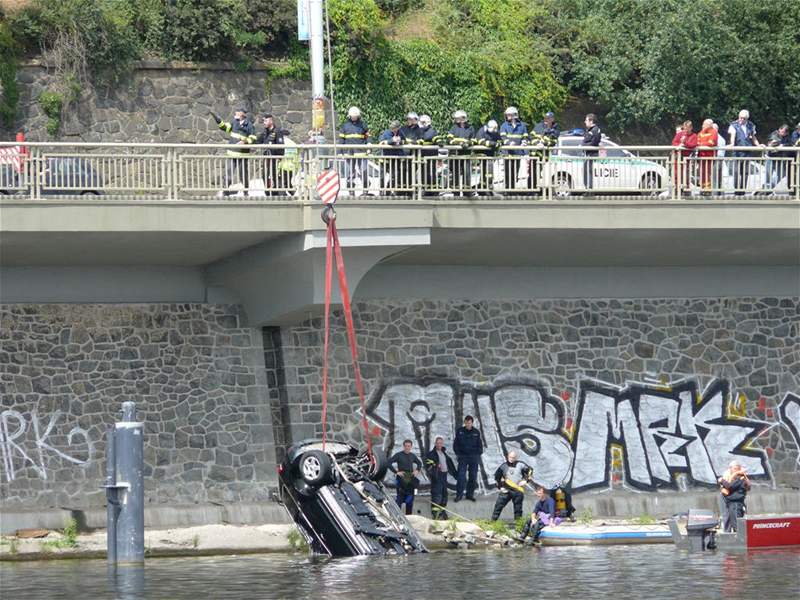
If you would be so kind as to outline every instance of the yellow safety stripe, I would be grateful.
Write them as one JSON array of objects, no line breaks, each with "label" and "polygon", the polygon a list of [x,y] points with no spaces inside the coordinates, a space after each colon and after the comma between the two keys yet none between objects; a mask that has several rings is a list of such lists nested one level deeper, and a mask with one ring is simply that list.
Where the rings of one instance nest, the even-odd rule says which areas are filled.
[{"label": "yellow safety stripe", "polygon": [[459,143],[468,143],[471,141],[467,139],[459,137],[450,137],[449,135],[449,140],[450,142]]},{"label": "yellow safety stripe", "polygon": [[363,139],[367,137],[366,134],[347,134],[341,133],[340,132],[339,137],[345,139],[354,139],[359,138]]},{"label": "yellow safety stripe", "polygon": [[501,131],[501,136],[505,136],[507,137],[516,139],[525,137],[525,134],[513,134],[502,132]]},{"label": "yellow safety stripe", "polygon": [[505,479],[504,484],[505,485],[514,489],[521,492],[524,492],[524,487],[517,484],[507,479]]}]

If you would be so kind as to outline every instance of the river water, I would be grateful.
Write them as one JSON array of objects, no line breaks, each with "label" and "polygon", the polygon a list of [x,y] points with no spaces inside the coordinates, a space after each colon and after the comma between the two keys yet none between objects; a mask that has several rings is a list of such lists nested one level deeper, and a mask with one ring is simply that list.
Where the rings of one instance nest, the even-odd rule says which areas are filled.
[{"label": "river water", "polygon": [[224,599],[299,598],[367,600],[422,599],[443,600],[456,599],[493,600],[549,598],[554,600],[611,598],[615,600],[677,598],[684,600],[727,598],[763,598],[771,600],[797,600],[800,596],[800,549],[693,553],[669,545],[633,546],[524,548],[486,551],[440,551],[426,555],[386,558],[317,559],[296,555],[257,555],[222,557],[149,559],[144,570],[122,571],[110,576],[103,560],[73,560],[21,563],[0,563],[0,597],[4,600],[79,598],[164,599]]}]

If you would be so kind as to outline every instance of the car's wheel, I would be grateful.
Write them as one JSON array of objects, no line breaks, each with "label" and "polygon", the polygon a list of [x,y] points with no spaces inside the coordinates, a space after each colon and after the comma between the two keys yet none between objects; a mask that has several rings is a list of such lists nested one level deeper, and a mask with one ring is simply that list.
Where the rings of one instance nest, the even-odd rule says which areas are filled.
[{"label": "car's wheel", "polygon": [[80,196],[99,196],[99,193],[96,191],[84,191],[80,193]]},{"label": "car's wheel", "polygon": [[553,176],[552,185],[555,196],[560,197],[565,197],[569,195],[572,189],[572,180],[569,174],[565,173],[558,173]]},{"label": "car's wheel", "polygon": [[333,482],[334,469],[332,460],[328,454],[319,450],[310,450],[302,455],[298,463],[298,467],[300,475],[304,482],[312,486],[322,486]]},{"label": "car's wheel", "polygon": [[649,195],[654,196],[659,194],[661,186],[661,181],[659,175],[655,173],[646,173],[641,179],[639,187],[642,192]]},{"label": "car's wheel", "polygon": [[368,474],[370,479],[377,482],[382,481],[386,475],[389,465],[388,459],[383,449],[379,446],[372,447],[372,460],[371,458]]}]

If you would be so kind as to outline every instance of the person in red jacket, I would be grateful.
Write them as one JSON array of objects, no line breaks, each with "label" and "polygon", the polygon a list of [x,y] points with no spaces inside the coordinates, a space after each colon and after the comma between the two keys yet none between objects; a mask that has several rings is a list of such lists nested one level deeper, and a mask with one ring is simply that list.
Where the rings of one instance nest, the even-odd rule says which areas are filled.
[{"label": "person in red jacket", "polygon": [[[700,175],[701,193],[704,195],[710,194],[712,185],[713,160],[717,150],[699,150],[698,153],[700,169]],[[718,131],[714,126],[714,122],[710,119],[706,119],[703,123],[702,129],[697,135],[697,145],[701,147],[710,148],[715,148],[718,144]]]},{"label": "person in red jacket", "polygon": [[672,146],[678,147],[681,152],[683,167],[679,170],[677,161],[676,160],[674,175],[676,188],[678,185],[685,191],[689,191],[689,161],[685,159],[691,156],[698,144],[697,140],[697,136],[692,129],[692,121],[686,120],[677,131],[672,141]]}]

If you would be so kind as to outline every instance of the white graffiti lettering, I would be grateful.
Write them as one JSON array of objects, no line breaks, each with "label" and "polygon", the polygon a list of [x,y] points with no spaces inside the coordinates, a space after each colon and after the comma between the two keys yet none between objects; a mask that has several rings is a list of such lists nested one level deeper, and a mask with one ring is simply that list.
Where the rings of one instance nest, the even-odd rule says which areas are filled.
[{"label": "white graffiti lettering", "polygon": [[[385,446],[390,453],[400,448],[403,439],[411,439],[418,453],[425,454],[439,435],[450,441],[465,415],[473,414],[484,441],[480,485],[484,492],[494,486],[490,476],[509,450],[516,449],[522,459],[533,468],[535,482],[548,487],[569,484],[575,492],[610,486],[617,451],[625,485],[637,490],[652,491],[665,487],[675,489],[690,484],[712,486],[734,457],[754,479],[771,477],[766,453],[749,445],[770,427],[769,423],[730,414],[730,384],[716,379],[701,394],[697,382],[690,380],[661,385],[635,383],[620,387],[593,380],[580,381],[574,408],[574,426],[568,418],[565,400],[552,394],[546,386],[532,380],[505,380],[489,385],[449,380],[425,379],[386,382],[373,392],[367,411],[370,418],[386,432]],[[780,410],[786,427],[800,427],[800,397],[786,398]]]},{"label": "white graffiti lettering", "polygon": [[[60,449],[48,442],[48,438],[53,434],[63,413],[58,409],[50,415],[46,427],[42,428],[36,408],[30,411],[30,426],[21,412],[9,409],[0,413],[0,451],[6,481],[10,482],[16,479],[18,472],[30,467],[41,478],[46,480],[48,463],[55,457],[83,467],[90,463],[94,454],[94,448],[88,432],[84,429],[76,425],[67,434],[66,448]],[[85,458],[79,458],[68,452],[74,446],[78,447],[76,451],[85,453]],[[35,449],[37,461],[29,450],[31,443]],[[27,434],[32,433],[33,441]]]}]

